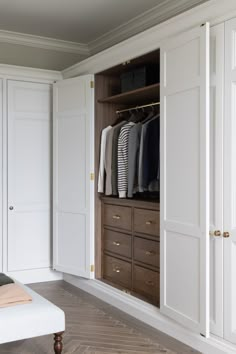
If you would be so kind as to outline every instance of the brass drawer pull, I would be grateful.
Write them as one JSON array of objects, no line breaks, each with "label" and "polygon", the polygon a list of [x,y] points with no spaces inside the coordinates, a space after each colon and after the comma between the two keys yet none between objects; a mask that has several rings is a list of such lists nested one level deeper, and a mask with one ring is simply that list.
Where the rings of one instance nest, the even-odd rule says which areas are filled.
[{"label": "brass drawer pull", "polygon": [[120,246],[120,242],[115,241],[114,240],[113,245],[118,246]]},{"label": "brass drawer pull", "polygon": [[228,232],[224,232],[223,235],[224,238],[229,238],[230,237],[230,233]]},{"label": "brass drawer pull", "polygon": [[118,215],[113,215],[112,218],[116,220],[119,220],[121,217]]},{"label": "brass drawer pull", "polygon": [[145,251],[145,253],[147,256],[151,256],[157,254],[153,251]]},{"label": "brass drawer pull", "polygon": [[115,267],[114,269],[113,267],[113,272],[120,273],[121,269],[117,267]]},{"label": "brass drawer pull", "polygon": [[221,231],[220,230],[216,230],[215,232],[214,230],[214,236],[219,237],[221,236]]},{"label": "brass drawer pull", "polygon": [[149,280],[144,283],[149,286],[154,286],[154,282],[150,280]]},{"label": "brass drawer pull", "polygon": [[146,221],[146,225],[151,225],[152,223],[152,221]]}]

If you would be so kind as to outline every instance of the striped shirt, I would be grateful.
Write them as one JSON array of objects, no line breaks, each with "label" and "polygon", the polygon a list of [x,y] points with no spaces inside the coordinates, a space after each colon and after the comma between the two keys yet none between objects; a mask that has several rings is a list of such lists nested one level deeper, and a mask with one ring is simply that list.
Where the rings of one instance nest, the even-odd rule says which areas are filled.
[{"label": "striped shirt", "polygon": [[131,128],[136,124],[132,122],[130,122],[126,124],[121,128],[118,140],[118,186],[119,198],[126,198],[127,193],[128,189],[128,151],[129,135]]}]

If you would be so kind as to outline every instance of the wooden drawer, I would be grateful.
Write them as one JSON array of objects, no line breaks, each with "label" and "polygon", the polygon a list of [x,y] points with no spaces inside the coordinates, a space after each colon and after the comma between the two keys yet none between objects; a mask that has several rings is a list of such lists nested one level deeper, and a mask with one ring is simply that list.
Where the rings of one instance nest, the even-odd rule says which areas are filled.
[{"label": "wooden drawer", "polygon": [[132,288],[131,287],[131,263],[126,262],[106,255],[104,255],[104,256],[103,277],[108,280],[123,286],[128,289]]},{"label": "wooden drawer", "polygon": [[134,237],[134,260],[137,261],[156,267],[159,267],[160,261],[160,246],[159,242],[145,239],[138,237]]},{"label": "wooden drawer", "polygon": [[118,232],[112,231],[113,230],[104,229],[104,250],[108,252],[112,252],[125,257],[131,258],[132,253],[131,250],[131,244],[132,246],[131,240],[131,236],[129,235]]},{"label": "wooden drawer", "polygon": [[137,232],[146,234],[154,236],[159,236],[160,234],[160,216],[159,211],[150,210],[144,209],[134,208],[134,231]]},{"label": "wooden drawer", "polygon": [[159,281],[160,275],[159,277],[159,272],[152,271],[136,265],[134,265],[133,286],[133,290],[138,293],[142,295],[152,299],[158,302],[159,304],[159,298],[160,288]]},{"label": "wooden drawer", "polygon": [[131,231],[131,208],[129,207],[125,207],[116,205],[104,204],[104,225],[115,227],[126,230]]}]

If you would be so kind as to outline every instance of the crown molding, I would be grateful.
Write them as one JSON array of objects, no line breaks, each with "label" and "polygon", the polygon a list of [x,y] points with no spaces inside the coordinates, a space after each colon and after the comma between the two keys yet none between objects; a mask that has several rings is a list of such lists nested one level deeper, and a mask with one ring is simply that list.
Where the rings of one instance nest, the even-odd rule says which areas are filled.
[{"label": "crown molding", "polygon": [[144,31],[169,19],[183,12],[203,3],[207,2],[209,0],[180,0],[176,1],[170,0],[163,0],[162,2],[153,8],[136,17],[122,25],[90,42],[89,41],[88,47],[91,54],[95,54],[120,42],[139,33]]},{"label": "crown molding", "polygon": [[162,0],[162,2],[155,7],[149,10],[109,32],[86,44],[68,41],[22,33],[2,30],[0,30],[0,42],[5,43],[27,46],[31,47],[77,54],[85,58],[97,53],[139,33],[164,21],[199,4],[208,1],[206,0],[180,0],[176,1],[170,0]]},{"label": "crown molding", "polygon": [[1,78],[14,79],[19,79],[28,81],[29,80],[33,80],[37,79],[39,81],[44,82],[48,82],[53,83],[51,82],[62,80],[62,75],[60,71],[50,70],[41,69],[25,67],[13,65],[4,64],[0,64],[0,76]]},{"label": "crown molding", "polygon": [[70,53],[79,54],[87,58],[90,54],[89,48],[87,44],[78,43],[51,38],[32,35],[15,32],[0,30],[0,42],[19,45],[27,46],[44,49],[65,52]]},{"label": "crown molding", "polygon": [[62,73],[64,79],[71,78],[79,75],[90,74],[95,74],[126,61],[145,54],[161,47],[162,42],[168,37],[175,36],[182,32],[198,26],[205,22],[210,22],[211,26],[218,24],[236,16],[235,0],[227,0],[227,4],[221,0],[211,0],[176,16],[166,21],[154,26],[119,43],[102,51],[99,52],[68,68],[63,70]]}]

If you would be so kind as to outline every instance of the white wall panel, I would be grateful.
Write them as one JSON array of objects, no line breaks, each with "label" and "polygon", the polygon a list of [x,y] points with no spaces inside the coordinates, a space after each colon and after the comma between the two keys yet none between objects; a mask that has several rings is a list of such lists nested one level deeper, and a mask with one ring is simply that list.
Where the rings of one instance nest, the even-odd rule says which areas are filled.
[{"label": "white wall panel", "polygon": [[47,84],[30,83],[17,81],[8,81],[8,243],[7,268],[8,272],[31,269],[50,267],[51,261],[51,215],[50,211],[51,205],[51,91],[51,86]]}]

